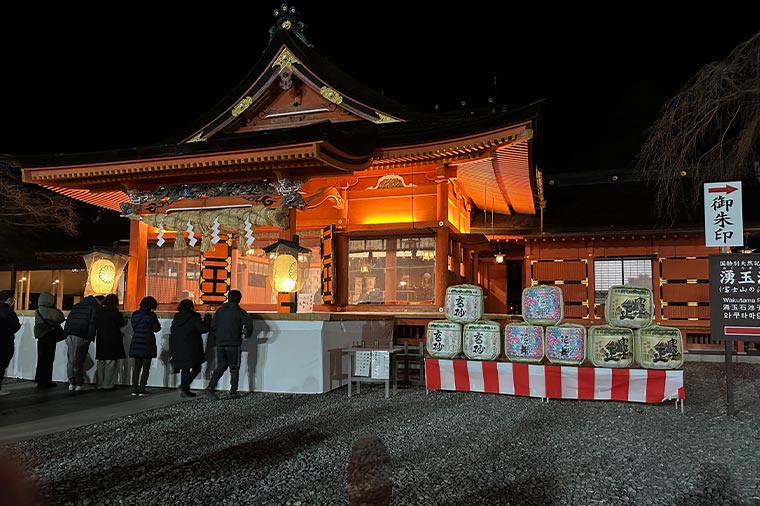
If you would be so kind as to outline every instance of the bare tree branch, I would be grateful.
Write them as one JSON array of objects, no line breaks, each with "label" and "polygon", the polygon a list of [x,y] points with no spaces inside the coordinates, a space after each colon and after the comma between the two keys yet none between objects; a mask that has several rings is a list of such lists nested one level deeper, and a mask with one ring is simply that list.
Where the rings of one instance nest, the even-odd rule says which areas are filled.
[{"label": "bare tree branch", "polygon": [[79,218],[74,200],[36,186],[25,184],[20,180],[20,176],[5,164],[0,163],[0,211],[0,225],[7,227],[18,227],[20,232],[24,229],[57,229],[73,237],[79,237]]},{"label": "bare tree branch", "polygon": [[[704,182],[739,180],[754,177],[754,164],[760,157],[760,31],[748,40],[735,48],[725,60],[706,65],[673,97],[663,105],[655,122],[646,132],[646,139],[636,159],[636,170],[639,176],[655,183],[657,212],[660,217],[673,220],[679,209],[694,210],[700,205]],[[691,187],[684,182],[689,175]]]}]

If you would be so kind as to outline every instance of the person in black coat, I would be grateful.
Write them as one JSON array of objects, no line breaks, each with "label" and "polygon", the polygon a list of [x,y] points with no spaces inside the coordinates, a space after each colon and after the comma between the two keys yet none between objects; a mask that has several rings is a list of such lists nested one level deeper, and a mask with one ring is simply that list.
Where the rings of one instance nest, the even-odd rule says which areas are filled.
[{"label": "person in black coat", "polygon": [[89,295],[73,306],[69,313],[64,326],[64,333],[68,350],[67,355],[68,360],[67,371],[70,391],[79,391],[84,389],[84,365],[89,352],[89,346],[95,339],[97,314],[101,306],[93,295]]},{"label": "person in black coat", "polygon": [[57,386],[52,380],[54,361],[57,343],[63,339],[64,335],[61,325],[64,321],[65,317],[61,310],[56,307],[55,296],[48,292],[41,292],[38,298],[35,314],[34,336],[37,340],[37,363],[34,381],[38,384],[36,388],[43,389]]},{"label": "person in black coat", "polygon": [[[15,334],[21,327],[21,323],[12,306],[14,298],[13,293],[9,290],[2,290],[0,293],[0,370],[2,374],[0,377],[0,390],[2,385],[2,381],[5,376],[5,372],[15,352]],[[4,395],[1,390],[0,395]]]},{"label": "person in black coat", "polygon": [[157,357],[157,349],[155,333],[161,330],[161,326],[155,311],[157,307],[157,300],[151,296],[147,296],[142,299],[138,310],[131,314],[131,323],[133,334],[129,350],[129,357],[135,359],[132,374],[132,396],[144,396],[150,393],[146,389],[152,359]]},{"label": "person in black coat", "polygon": [[250,315],[239,305],[242,299],[242,293],[238,290],[230,290],[227,297],[227,301],[219,307],[212,320],[211,328],[216,340],[216,365],[206,389],[206,395],[213,399],[217,398],[215,390],[218,382],[228,367],[230,371],[230,396],[237,396],[241,358],[241,347],[243,339],[248,339],[253,333],[253,324]]},{"label": "person in black coat", "polygon": [[185,397],[193,397],[197,395],[190,391],[190,383],[200,374],[205,357],[203,346],[202,335],[210,330],[211,317],[207,312],[202,319],[200,314],[194,310],[194,302],[189,299],[184,299],[177,305],[177,312],[172,321],[169,342],[169,348],[172,364],[175,370],[180,370],[180,396]]},{"label": "person in black coat", "polygon": [[96,353],[96,382],[98,390],[116,390],[115,381],[118,374],[118,370],[126,356],[121,329],[126,323],[119,309],[119,300],[117,295],[112,293],[105,296],[97,318],[96,329],[97,340]]}]

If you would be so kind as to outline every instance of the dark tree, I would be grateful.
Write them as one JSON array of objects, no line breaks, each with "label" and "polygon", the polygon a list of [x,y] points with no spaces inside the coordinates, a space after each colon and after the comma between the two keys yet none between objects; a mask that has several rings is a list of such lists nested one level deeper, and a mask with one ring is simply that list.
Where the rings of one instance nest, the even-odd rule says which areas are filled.
[{"label": "dark tree", "polygon": [[672,98],[663,105],[654,124],[647,131],[645,141],[637,157],[636,168],[638,174],[656,186],[656,211],[661,218],[673,220],[679,211],[695,211],[701,203],[704,182],[753,180],[756,176],[760,147],[760,31],[748,40],[738,46],[722,61],[707,64]]}]

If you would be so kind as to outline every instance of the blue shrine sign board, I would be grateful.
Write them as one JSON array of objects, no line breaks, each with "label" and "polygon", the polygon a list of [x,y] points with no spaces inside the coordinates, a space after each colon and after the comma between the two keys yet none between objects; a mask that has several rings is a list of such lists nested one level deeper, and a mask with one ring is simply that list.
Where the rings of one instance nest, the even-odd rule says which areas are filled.
[{"label": "blue shrine sign board", "polygon": [[705,220],[705,235],[707,247],[719,247],[740,246],[744,244],[742,204],[742,182],[727,182],[705,183],[703,188]]},{"label": "blue shrine sign board", "polygon": [[714,340],[760,341],[760,254],[714,254],[708,256],[710,293],[710,329]]}]

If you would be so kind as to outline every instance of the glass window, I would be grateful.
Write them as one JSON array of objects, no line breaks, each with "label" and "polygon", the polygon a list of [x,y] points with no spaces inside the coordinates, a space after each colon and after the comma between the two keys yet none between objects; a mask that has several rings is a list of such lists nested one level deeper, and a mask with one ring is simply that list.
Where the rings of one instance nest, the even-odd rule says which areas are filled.
[{"label": "glass window", "polygon": [[[262,249],[277,241],[276,234],[266,235],[254,236],[254,241],[251,248],[241,252],[235,249],[232,255],[236,262],[237,274],[231,287],[240,290],[243,294],[243,303],[258,304],[277,304],[277,294],[272,288],[269,277],[269,259]],[[298,294],[313,294],[315,304],[321,304],[321,265],[320,236],[318,232],[307,232],[299,234],[299,245],[311,250],[310,264],[307,274],[307,279]],[[233,247],[238,246],[238,241],[234,240]]]},{"label": "glass window", "polygon": [[595,303],[602,304],[606,302],[607,294],[610,287],[616,285],[629,285],[653,289],[652,274],[652,258],[640,257],[626,257],[624,258],[598,258],[594,260],[595,292]]},{"label": "glass window", "polygon": [[154,243],[148,245],[147,251],[148,257],[147,265],[146,286],[147,294],[155,297],[159,304],[174,304],[185,298],[192,300],[196,303],[200,303],[200,277],[201,255],[199,245],[195,247],[186,246],[182,249],[174,249],[172,242],[167,242],[161,248]]},{"label": "glass window", "polygon": [[435,270],[435,236],[418,236],[389,239],[363,238],[349,240],[348,297],[349,304],[434,304]]}]

